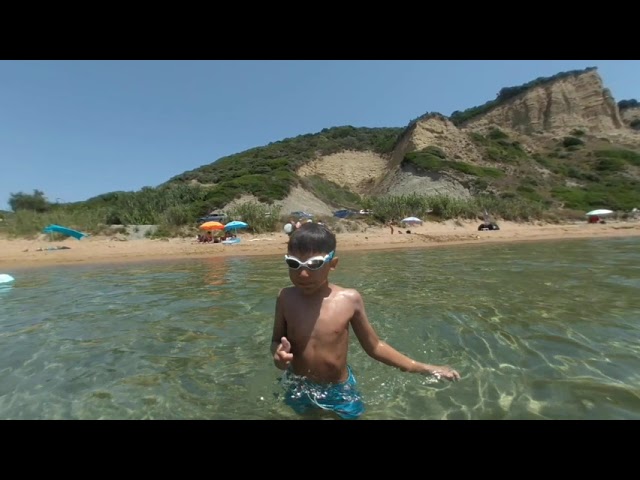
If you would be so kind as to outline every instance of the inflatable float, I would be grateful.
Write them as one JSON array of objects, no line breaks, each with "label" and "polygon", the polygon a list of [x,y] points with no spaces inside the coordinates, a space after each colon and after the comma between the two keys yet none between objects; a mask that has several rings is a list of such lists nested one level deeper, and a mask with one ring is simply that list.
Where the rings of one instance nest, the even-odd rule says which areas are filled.
[{"label": "inflatable float", "polygon": [[87,234],[65,227],[58,225],[52,224],[44,228],[43,233],[58,233],[76,238],[76,239],[80,240],[87,235]]}]

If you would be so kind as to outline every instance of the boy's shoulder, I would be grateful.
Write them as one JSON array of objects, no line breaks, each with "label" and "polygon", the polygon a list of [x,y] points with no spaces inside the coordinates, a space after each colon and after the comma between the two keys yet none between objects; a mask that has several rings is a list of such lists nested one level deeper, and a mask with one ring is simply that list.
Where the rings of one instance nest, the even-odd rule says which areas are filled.
[{"label": "boy's shoulder", "polygon": [[361,296],[360,292],[355,288],[349,287],[344,287],[339,285],[333,284],[330,285],[332,292],[333,292],[337,294],[342,294],[353,297],[357,297]]}]

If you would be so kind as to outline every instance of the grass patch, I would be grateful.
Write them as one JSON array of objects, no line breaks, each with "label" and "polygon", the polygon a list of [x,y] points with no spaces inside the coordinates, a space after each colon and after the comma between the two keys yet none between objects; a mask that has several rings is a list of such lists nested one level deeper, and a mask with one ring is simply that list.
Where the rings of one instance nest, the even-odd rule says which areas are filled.
[{"label": "grass patch", "polygon": [[304,188],[314,193],[318,198],[326,203],[335,207],[351,208],[358,209],[361,207],[362,201],[361,197],[357,194],[335,183],[315,175],[301,179],[301,183]]},{"label": "grass patch", "polygon": [[618,182],[605,182],[601,184],[593,184],[586,187],[557,187],[552,190],[552,194],[555,199],[563,202],[566,208],[585,210],[590,210],[596,208],[605,208],[613,210],[620,210],[627,211],[640,205],[640,182],[635,181],[622,180]]},{"label": "grass patch", "polygon": [[405,165],[411,165],[418,170],[429,172],[440,172],[448,170],[460,172],[469,175],[481,178],[503,178],[504,172],[498,169],[489,167],[481,167],[458,161],[447,160],[443,152],[434,150],[432,146],[427,149],[407,154],[404,158],[402,164]]},{"label": "grass patch", "polygon": [[626,163],[630,165],[636,166],[640,166],[640,153],[634,151],[623,149],[606,149],[604,150],[596,150],[594,153],[595,157],[599,159],[615,160]]},{"label": "grass patch", "polygon": [[475,132],[470,135],[471,140],[484,152],[484,158],[489,161],[507,164],[515,164],[522,160],[527,159],[528,155],[519,142],[510,140],[507,134],[498,128],[492,128],[485,137],[480,134]]},{"label": "grass patch", "polygon": [[384,222],[391,220],[397,221],[409,216],[415,216],[424,219],[429,215],[443,220],[464,218],[465,219],[477,219],[482,217],[485,210],[494,216],[505,220],[524,221],[543,217],[545,206],[541,203],[520,197],[500,198],[490,195],[483,195],[463,199],[444,195],[424,196],[413,194],[402,196],[389,196],[367,199],[365,203],[366,208],[372,209],[377,220]]}]

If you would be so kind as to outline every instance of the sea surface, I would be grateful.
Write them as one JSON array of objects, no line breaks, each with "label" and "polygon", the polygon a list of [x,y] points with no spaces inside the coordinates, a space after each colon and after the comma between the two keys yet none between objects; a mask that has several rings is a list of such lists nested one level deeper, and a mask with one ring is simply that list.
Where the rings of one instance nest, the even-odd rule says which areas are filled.
[{"label": "sea surface", "polygon": [[[338,252],[339,264],[331,279],[336,283],[358,289],[363,295],[370,322],[383,340],[416,360],[456,368],[463,377],[454,383],[402,372],[369,358],[352,333],[349,360],[367,407],[362,419],[640,419],[640,238],[577,240],[512,244],[448,246],[401,251]],[[16,282],[0,288],[0,419],[301,419],[283,401],[281,372],[272,365],[270,346],[276,294],[290,282],[282,256],[192,259],[110,265],[61,266],[0,272],[14,275]]]}]

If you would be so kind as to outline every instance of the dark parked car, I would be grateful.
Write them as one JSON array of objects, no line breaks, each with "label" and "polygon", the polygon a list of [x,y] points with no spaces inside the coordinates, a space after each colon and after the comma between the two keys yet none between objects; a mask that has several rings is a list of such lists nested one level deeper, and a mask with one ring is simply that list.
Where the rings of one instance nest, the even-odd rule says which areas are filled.
[{"label": "dark parked car", "polygon": [[487,231],[500,230],[499,226],[496,223],[492,222],[484,222],[478,226],[478,231]]},{"label": "dark parked car", "polygon": [[198,218],[197,222],[200,224],[211,221],[217,221],[215,222],[225,223],[226,218],[227,218],[226,214],[222,213],[218,213],[212,212],[209,215]]},{"label": "dark parked car", "polygon": [[341,210],[340,210],[333,212],[333,216],[340,218],[348,218],[358,214],[357,212],[351,210],[345,209]]},{"label": "dark parked car", "polygon": [[291,212],[290,216],[301,219],[304,218],[312,218],[315,216],[312,214],[307,212],[301,211],[293,211],[295,212]]}]

